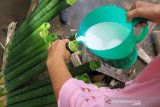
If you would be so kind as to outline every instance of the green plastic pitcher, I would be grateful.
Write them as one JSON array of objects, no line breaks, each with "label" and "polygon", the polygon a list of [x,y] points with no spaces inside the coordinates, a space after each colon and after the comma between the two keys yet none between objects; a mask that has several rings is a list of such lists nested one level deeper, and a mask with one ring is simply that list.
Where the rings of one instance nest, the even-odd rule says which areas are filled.
[{"label": "green plastic pitcher", "polygon": [[148,24],[142,28],[142,29],[139,35],[135,35],[133,27],[139,22],[142,21],[146,21],[146,19],[140,18],[136,18],[130,22],[127,22],[126,12],[127,11],[117,6],[110,5],[106,6],[102,6],[95,9],[90,12],[83,20],[80,26],[80,29],[76,37],[76,41],[80,42],[78,43],[83,43],[92,53],[98,56],[103,59],[110,65],[117,68],[130,68],[135,62],[137,58],[136,44],[143,40],[147,34],[148,32]]}]

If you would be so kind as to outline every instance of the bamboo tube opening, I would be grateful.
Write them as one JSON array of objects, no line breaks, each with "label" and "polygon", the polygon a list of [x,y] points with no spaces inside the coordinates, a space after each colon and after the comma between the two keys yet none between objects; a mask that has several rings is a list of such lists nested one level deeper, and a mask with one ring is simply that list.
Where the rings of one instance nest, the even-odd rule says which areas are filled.
[{"label": "bamboo tube opening", "polygon": [[47,30],[50,29],[51,25],[47,22],[43,24],[44,26]]},{"label": "bamboo tube opening", "polygon": [[43,38],[46,38],[48,36],[49,32],[48,30],[43,30],[40,32],[40,36]]},{"label": "bamboo tube opening", "polygon": [[90,68],[94,71],[100,67],[101,67],[101,63],[98,59],[97,61],[94,61],[90,62]]},{"label": "bamboo tube opening", "polygon": [[67,4],[72,5],[76,3],[78,1],[76,0],[67,0]]}]

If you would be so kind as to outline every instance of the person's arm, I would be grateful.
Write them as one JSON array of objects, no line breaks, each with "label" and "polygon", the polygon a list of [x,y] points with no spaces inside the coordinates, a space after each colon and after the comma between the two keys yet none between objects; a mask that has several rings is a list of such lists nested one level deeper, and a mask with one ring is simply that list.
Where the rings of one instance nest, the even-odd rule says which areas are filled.
[{"label": "person's arm", "polygon": [[110,104],[111,98],[108,97],[115,94],[119,91],[115,92],[116,91],[112,92],[112,90],[104,88],[99,88],[92,84],[87,84],[82,81],[76,79],[72,77],[65,64],[65,60],[67,60],[68,59],[70,55],[68,51],[66,49],[66,43],[69,41],[67,40],[58,40],[54,42],[48,50],[48,54],[47,65],[49,73],[51,79],[54,92],[55,95],[57,100],[58,106],[59,107],[91,107],[95,106],[102,107],[108,107],[108,104]]},{"label": "person's arm", "polygon": [[136,17],[140,17],[145,18],[152,22],[159,23],[160,23],[160,4],[155,4],[139,1],[138,0],[127,14],[128,21],[130,21],[134,18]]},{"label": "person's arm", "polygon": [[48,53],[47,66],[49,74],[51,79],[54,92],[57,100],[58,100],[58,96],[61,88],[64,83],[71,78],[72,78],[72,77],[65,63],[65,59],[66,60],[68,59],[70,55],[68,51],[66,49],[66,44],[70,41],[66,39],[64,40],[58,40],[53,43],[52,44],[50,48],[48,49]]}]

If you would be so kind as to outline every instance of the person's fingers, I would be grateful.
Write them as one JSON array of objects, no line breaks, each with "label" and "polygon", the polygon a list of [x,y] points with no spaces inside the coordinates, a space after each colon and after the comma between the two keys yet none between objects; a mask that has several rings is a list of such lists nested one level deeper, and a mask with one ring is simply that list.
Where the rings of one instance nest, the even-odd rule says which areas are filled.
[{"label": "person's fingers", "polygon": [[146,17],[147,14],[145,13],[143,13],[143,8],[137,8],[133,10],[128,12],[127,15],[127,20],[130,21],[134,18],[137,17],[147,18]]},{"label": "person's fingers", "polygon": [[134,6],[133,5],[131,9],[127,14],[127,21],[131,21],[132,19],[136,17],[140,17],[148,19],[152,19],[153,18],[152,15],[148,15],[148,13],[153,14],[155,14],[151,12],[154,11],[147,7],[151,7],[155,5],[156,4],[152,4],[147,2],[137,1],[135,5]]},{"label": "person's fingers", "polygon": [[134,8],[147,7],[152,5],[153,4],[143,1],[136,1],[136,4],[135,2],[131,8],[131,10],[136,9]]},{"label": "person's fingers", "polygon": [[138,2],[137,5],[137,6],[142,7],[146,7],[153,6],[153,4],[148,2],[142,1],[144,2],[140,1],[136,1]]},{"label": "person's fingers", "polygon": [[70,52],[66,50],[65,60],[66,58],[66,60],[69,59],[70,55]]},{"label": "person's fingers", "polygon": [[129,10],[130,11],[135,9],[136,7],[136,5],[134,4],[132,4]]},{"label": "person's fingers", "polygon": [[136,1],[135,6],[136,4],[136,8],[138,8],[146,5],[146,2],[138,1]]},{"label": "person's fingers", "polygon": [[53,50],[57,45],[60,40],[58,40],[54,41],[51,45],[51,49]]},{"label": "person's fingers", "polygon": [[66,43],[64,44],[66,44],[71,40],[67,39],[62,40]]},{"label": "person's fingers", "polygon": [[48,56],[50,56],[52,49],[52,44],[49,44],[48,49]]},{"label": "person's fingers", "polygon": [[67,39],[62,39],[64,40],[59,40],[59,43],[66,47],[66,44],[70,41]]},{"label": "person's fingers", "polygon": [[59,43],[57,44],[60,44],[64,46],[66,45],[64,40],[59,40]]},{"label": "person's fingers", "polygon": [[144,3],[140,1],[136,1],[136,2],[132,4],[131,8],[129,9],[130,11],[142,6],[143,4]]},{"label": "person's fingers", "polygon": [[127,21],[131,21],[134,17],[136,17],[138,13],[137,14],[137,9],[136,9],[129,11],[127,14]]}]

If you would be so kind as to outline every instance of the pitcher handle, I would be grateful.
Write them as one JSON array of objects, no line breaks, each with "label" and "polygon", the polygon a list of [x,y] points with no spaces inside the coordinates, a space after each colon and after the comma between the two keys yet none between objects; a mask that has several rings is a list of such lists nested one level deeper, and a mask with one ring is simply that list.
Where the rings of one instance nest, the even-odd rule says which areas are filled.
[{"label": "pitcher handle", "polygon": [[134,26],[141,22],[146,22],[146,24],[142,29],[139,35],[138,34],[135,38],[136,43],[138,43],[142,41],[146,36],[148,32],[148,22],[147,24],[148,19],[137,17],[138,18],[134,18],[132,21],[132,22]]}]

